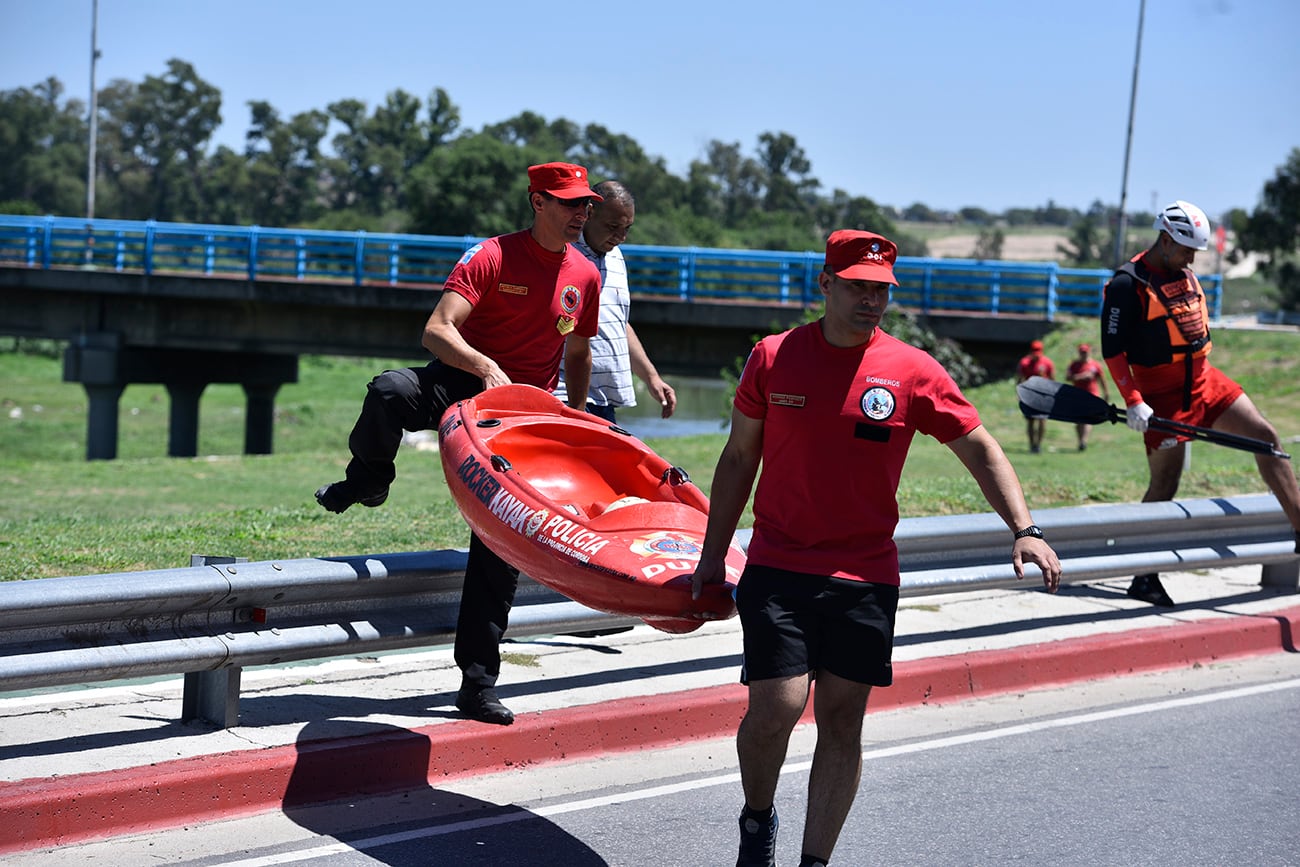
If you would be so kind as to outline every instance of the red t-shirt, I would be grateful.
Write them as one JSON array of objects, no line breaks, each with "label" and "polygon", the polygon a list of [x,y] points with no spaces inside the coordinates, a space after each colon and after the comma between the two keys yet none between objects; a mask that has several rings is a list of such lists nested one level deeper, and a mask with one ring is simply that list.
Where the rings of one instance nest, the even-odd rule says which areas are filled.
[{"label": "red t-shirt", "polygon": [[940,364],[928,354],[878,329],[864,347],[840,348],[827,344],[818,321],[759,341],[747,361],[735,396],[735,408],[750,418],[764,420],[762,470],[755,495],[753,531],[747,561],[798,572],[898,585],[899,565],[893,535],[898,519],[897,493],[902,469],[914,432],[919,431],[946,443],[970,432],[980,424],[978,414]]},{"label": "red t-shirt", "polygon": [[1047,357],[1039,353],[1032,353],[1020,359],[1018,368],[1021,381],[1033,376],[1038,376],[1054,380],[1055,370],[1054,363]]},{"label": "red t-shirt", "polygon": [[571,331],[589,338],[597,334],[601,280],[597,268],[570,244],[559,254],[542,248],[526,230],[488,239],[466,251],[445,282],[444,290],[459,293],[474,306],[458,330],[469,346],[493,359],[513,382],[532,385],[550,390],[555,388],[566,335]]},{"label": "red t-shirt", "polygon": [[1086,360],[1076,359],[1070,363],[1067,372],[1067,377],[1072,385],[1086,390],[1095,396],[1101,396],[1101,379],[1104,375],[1103,367],[1094,359],[1090,358]]}]

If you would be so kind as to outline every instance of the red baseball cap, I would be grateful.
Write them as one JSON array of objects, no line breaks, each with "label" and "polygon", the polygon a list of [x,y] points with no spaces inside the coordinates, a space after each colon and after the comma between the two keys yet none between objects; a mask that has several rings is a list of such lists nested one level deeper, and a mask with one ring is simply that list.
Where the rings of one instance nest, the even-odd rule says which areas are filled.
[{"label": "red baseball cap", "polygon": [[1033,340],[1030,344],[1030,349],[1034,351],[1039,351],[1043,350],[1044,346],[1041,340]]},{"label": "red baseball cap", "polygon": [[1089,343],[1080,343],[1077,347],[1078,350],[1083,351],[1090,351],[1091,347]]},{"label": "red baseball cap", "polygon": [[603,201],[602,197],[589,187],[588,171],[580,165],[558,162],[554,162],[528,167],[529,186],[528,193],[543,192],[560,199],[571,199],[588,197],[598,201]]},{"label": "red baseball cap", "polygon": [[897,256],[897,247],[892,241],[876,233],[854,230],[836,230],[829,236],[826,247],[825,264],[839,277],[846,280],[863,280],[888,283],[897,286],[898,282],[892,270]]}]

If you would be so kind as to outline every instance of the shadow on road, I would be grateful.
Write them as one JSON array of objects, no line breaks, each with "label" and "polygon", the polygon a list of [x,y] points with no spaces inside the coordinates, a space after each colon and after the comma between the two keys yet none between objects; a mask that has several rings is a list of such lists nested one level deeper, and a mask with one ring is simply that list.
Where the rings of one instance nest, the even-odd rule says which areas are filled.
[{"label": "shadow on road", "polygon": [[[352,721],[342,733],[337,719],[325,731],[314,722],[304,727],[298,740],[298,758],[284,796],[284,815],[321,838],[320,847],[348,848],[380,864],[408,867],[549,863],[593,867],[606,864],[605,858],[552,822],[513,805],[498,805],[428,785],[439,771],[430,767],[431,744],[426,736],[388,725]],[[351,743],[347,762],[340,762],[340,734]],[[357,748],[369,754],[358,761]]]}]

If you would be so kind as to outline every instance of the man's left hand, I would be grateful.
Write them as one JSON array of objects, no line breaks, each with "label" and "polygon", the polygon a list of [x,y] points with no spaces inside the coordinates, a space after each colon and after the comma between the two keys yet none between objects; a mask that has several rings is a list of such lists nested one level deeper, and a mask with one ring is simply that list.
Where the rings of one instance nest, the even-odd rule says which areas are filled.
[{"label": "man's left hand", "polygon": [[672,416],[675,410],[677,401],[674,389],[660,378],[648,383],[648,388],[653,398],[661,404],[661,417],[666,419]]},{"label": "man's left hand", "polygon": [[1053,593],[1058,591],[1062,572],[1062,568],[1056,553],[1043,539],[1027,536],[1015,540],[1013,548],[1013,566],[1017,579],[1023,579],[1025,562],[1036,564],[1041,569],[1044,585],[1048,592]]}]

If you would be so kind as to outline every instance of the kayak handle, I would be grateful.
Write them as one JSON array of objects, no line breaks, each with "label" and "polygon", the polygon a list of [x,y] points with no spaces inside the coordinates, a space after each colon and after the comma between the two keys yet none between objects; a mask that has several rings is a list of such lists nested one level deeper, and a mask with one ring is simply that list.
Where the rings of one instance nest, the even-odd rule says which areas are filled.
[{"label": "kayak handle", "polygon": [[512,469],[512,465],[508,459],[501,455],[495,454],[490,457],[490,462],[493,468],[499,472],[508,472]]},{"label": "kayak handle", "polygon": [[685,469],[677,466],[672,466],[665,470],[661,477],[661,483],[666,483],[673,487],[690,482],[690,477]]}]

